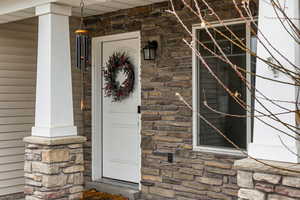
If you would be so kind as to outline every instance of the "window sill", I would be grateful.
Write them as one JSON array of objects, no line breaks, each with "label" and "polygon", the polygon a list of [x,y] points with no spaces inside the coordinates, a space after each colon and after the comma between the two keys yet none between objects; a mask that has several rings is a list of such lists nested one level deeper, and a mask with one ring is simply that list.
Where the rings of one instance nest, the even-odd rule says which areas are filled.
[{"label": "window sill", "polygon": [[193,151],[203,152],[207,153],[220,154],[233,156],[242,157],[240,158],[246,157],[248,157],[244,155],[241,151],[233,149],[219,148],[215,147],[203,146],[193,146]]}]

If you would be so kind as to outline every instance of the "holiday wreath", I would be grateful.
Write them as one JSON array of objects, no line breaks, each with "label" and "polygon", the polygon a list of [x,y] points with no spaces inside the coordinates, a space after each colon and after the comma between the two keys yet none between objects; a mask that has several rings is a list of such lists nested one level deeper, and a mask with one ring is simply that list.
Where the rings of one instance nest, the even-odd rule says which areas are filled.
[{"label": "holiday wreath", "polygon": [[[105,92],[105,96],[109,97],[113,97],[112,98],[114,102],[121,101],[126,98],[133,92],[134,88],[135,76],[134,71],[134,67],[130,61],[130,59],[126,54],[126,53],[117,52],[110,56],[109,58],[104,71],[105,86],[104,88]],[[124,73],[126,77],[124,81],[121,83],[117,80],[117,76],[120,71]]]}]

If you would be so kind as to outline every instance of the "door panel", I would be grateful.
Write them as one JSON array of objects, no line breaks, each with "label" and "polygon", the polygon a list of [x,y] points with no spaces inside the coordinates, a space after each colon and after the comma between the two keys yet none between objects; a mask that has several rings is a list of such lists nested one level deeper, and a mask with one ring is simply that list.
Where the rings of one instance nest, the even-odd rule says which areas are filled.
[{"label": "door panel", "polygon": [[[139,182],[139,115],[137,112],[137,107],[139,104],[139,97],[140,93],[139,88],[139,61],[140,57],[139,42],[140,42],[138,38],[129,38],[127,39],[107,41],[102,43],[102,60],[103,66],[105,66],[110,56],[116,52],[126,52],[135,68],[135,79],[134,92],[130,94],[130,96],[120,102],[112,102],[112,98],[106,97],[103,90],[102,94],[103,95],[102,102],[102,125],[103,147],[103,177],[120,180],[137,183]],[[104,88],[105,82],[103,78],[102,83],[103,83],[102,88]]]}]

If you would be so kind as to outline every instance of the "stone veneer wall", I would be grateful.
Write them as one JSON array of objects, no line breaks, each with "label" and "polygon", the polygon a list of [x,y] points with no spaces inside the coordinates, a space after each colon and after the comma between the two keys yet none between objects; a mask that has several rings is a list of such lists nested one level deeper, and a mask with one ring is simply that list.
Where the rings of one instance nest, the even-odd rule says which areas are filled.
[{"label": "stone veneer wall", "polygon": [[24,192],[26,196],[26,200],[53,199],[78,199],[82,198],[82,194],[84,181],[83,170],[84,172],[83,143],[86,141],[84,137],[76,136],[69,136],[71,137],[57,138],[53,139],[36,137],[28,137],[23,140],[26,142],[25,159],[25,165],[24,169],[25,173],[25,187]]},{"label": "stone veneer wall", "polygon": [[[233,168],[234,161],[242,157],[238,157],[215,154],[196,152],[192,150],[192,113],[175,95],[176,91],[191,102],[192,92],[192,51],[182,42],[182,38],[190,38],[173,16],[165,12],[170,6],[167,1],[147,6],[129,9],[98,16],[86,18],[87,25],[95,31],[94,37],[134,31],[141,31],[142,48],[150,40],[157,40],[159,44],[158,57],[155,61],[145,61],[141,58],[142,110],[142,145],[142,199],[176,199],[180,200],[207,199],[211,200],[216,199],[237,199],[238,188],[236,177],[237,172]],[[230,1],[218,0],[211,0],[213,7],[217,9],[220,16],[224,19],[237,18],[237,13],[235,13]],[[89,77],[87,90],[89,95],[87,99],[86,126],[86,136],[89,142],[86,144],[91,144],[91,106],[90,102],[91,88],[91,73]],[[189,29],[200,21],[177,1],[176,6],[179,15],[183,17]],[[87,145],[84,150],[85,154],[86,181],[91,179],[91,146]],[[168,152],[174,156],[174,162],[170,164],[167,160]]]},{"label": "stone veneer wall", "polygon": [[238,193],[239,200],[300,200],[300,164],[285,163],[279,162],[263,161],[268,164],[274,166],[290,170],[292,171],[287,171],[274,168],[263,164],[251,159],[247,158],[242,160],[236,161],[235,168],[238,170],[237,179],[238,186],[241,188]]}]

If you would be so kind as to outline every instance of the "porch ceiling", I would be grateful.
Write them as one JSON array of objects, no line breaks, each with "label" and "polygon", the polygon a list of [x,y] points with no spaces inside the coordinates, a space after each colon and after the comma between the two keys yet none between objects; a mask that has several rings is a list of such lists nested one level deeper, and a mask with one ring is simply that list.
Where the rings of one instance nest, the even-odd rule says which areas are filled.
[{"label": "porch ceiling", "polygon": [[[73,10],[73,16],[80,16],[80,7],[79,9],[80,0],[21,0],[23,1],[17,0],[0,0],[0,24],[19,20],[35,16],[35,11],[34,7],[41,4],[49,2],[55,2],[61,4],[69,5],[73,7],[72,12]],[[85,0],[86,7],[85,12],[85,16],[89,16],[107,13],[123,9],[131,8],[141,6],[148,5],[153,3],[162,2],[168,0]]]}]

